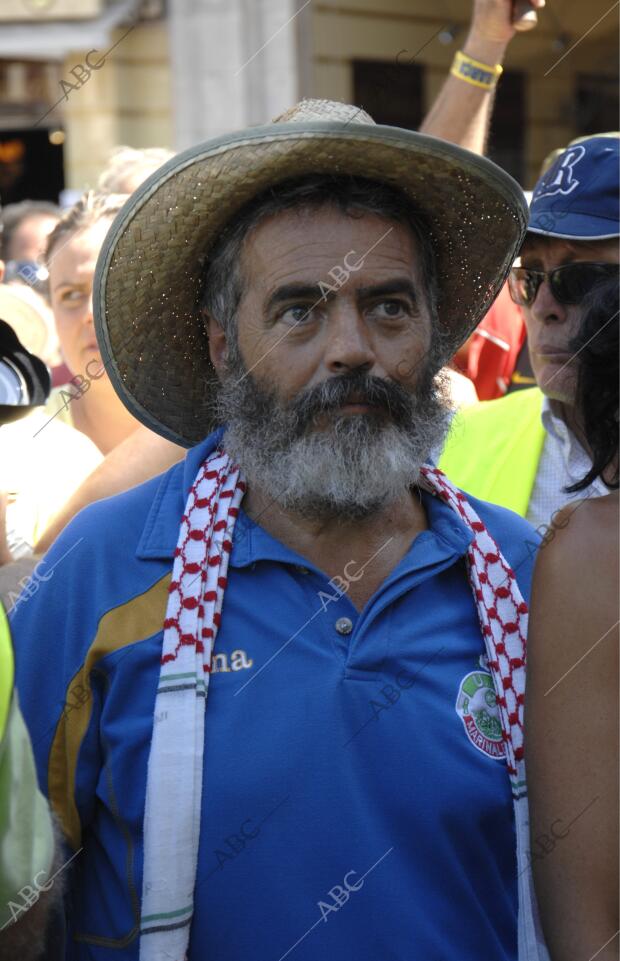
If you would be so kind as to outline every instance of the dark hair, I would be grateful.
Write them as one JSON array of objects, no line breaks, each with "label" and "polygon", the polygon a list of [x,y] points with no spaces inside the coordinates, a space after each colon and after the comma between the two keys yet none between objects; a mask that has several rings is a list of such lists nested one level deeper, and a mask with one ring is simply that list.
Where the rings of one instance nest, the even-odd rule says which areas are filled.
[{"label": "dark hair", "polygon": [[310,209],[332,206],[347,214],[373,214],[407,225],[414,236],[421,259],[421,271],[434,328],[437,328],[437,289],[436,268],[427,225],[407,196],[397,189],[386,184],[354,176],[312,175],[288,180],[264,192],[244,206],[225,230],[213,249],[208,252],[200,306],[214,317],[227,334],[234,332],[235,317],[243,292],[243,280],[238,269],[243,242],[249,231],[265,218],[274,214],[295,208]]},{"label": "dark hair", "polygon": [[[592,456],[592,467],[582,480],[565,489],[568,494],[585,490],[596,478],[601,477],[608,488],[616,490],[619,486],[618,466],[619,392],[619,372],[618,353],[619,347],[618,324],[619,299],[618,280],[614,279],[597,285],[584,302],[584,309],[580,330],[569,346],[571,351],[578,356],[576,406]],[[613,464],[615,468],[613,477],[607,481],[603,475]]]},{"label": "dark hair", "polygon": [[5,261],[11,259],[9,254],[14,233],[21,223],[28,219],[42,216],[60,218],[61,212],[59,206],[47,201],[36,201],[27,200],[7,205],[2,209],[2,230],[0,234],[1,241],[0,258]]}]

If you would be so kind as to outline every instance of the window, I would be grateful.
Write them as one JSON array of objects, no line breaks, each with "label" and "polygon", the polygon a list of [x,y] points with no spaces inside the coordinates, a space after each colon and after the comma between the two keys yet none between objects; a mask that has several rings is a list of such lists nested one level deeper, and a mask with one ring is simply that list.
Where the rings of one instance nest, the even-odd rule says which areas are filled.
[{"label": "window", "polygon": [[493,113],[487,153],[490,159],[503,168],[520,183],[524,183],[525,174],[524,165],[524,151],[526,132],[525,103],[525,87],[524,76],[521,71],[505,70],[499,81]]},{"label": "window", "polygon": [[577,135],[585,136],[603,132],[618,130],[619,99],[617,81],[617,77],[578,74],[576,84],[576,106],[575,127]]},{"label": "window", "polygon": [[[424,119],[425,111],[424,67],[419,64],[413,64],[366,60],[353,60],[354,103],[363,108],[379,123],[416,130]],[[525,109],[524,78],[520,71],[505,71],[499,83],[495,104],[489,146],[489,157],[505,169],[519,182],[523,182],[524,172]]]},{"label": "window", "polygon": [[424,68],[418,64],[397,63],[392,61],[353,60],[353,73],[354,103],[368,112],[377,123],[414,129],[418,128],[423,119],[424,93]]}]

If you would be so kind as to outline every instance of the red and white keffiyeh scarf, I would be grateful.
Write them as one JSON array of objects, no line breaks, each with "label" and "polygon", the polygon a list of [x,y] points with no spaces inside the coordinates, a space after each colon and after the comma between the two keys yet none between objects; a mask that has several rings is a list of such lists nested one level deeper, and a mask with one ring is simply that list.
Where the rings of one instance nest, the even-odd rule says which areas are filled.
[{"label": "red and white keffiyeh scarf", "polygon": [[[205,710],[213,648],[220,623],[235,522],[246,487],[238,469],[220,449],[202,463],[187,499],[174,560],[166,617],[148,770],[144,824],[144,861],[140,950],[140,961],[185,961],[193,912],[201,814]],[[489,532],[465,497],[439,470],[428,465],[421,470],[420,486],[447,503],[475,534],[467,553],[468,570],[497,699],[514,802],[517,836],[517,867],[519,878],[519,961],[546,961],[547,957],[536,922],[529,862],[527,801],[523,757],[523,727],[527,609],[514,574]]]}]

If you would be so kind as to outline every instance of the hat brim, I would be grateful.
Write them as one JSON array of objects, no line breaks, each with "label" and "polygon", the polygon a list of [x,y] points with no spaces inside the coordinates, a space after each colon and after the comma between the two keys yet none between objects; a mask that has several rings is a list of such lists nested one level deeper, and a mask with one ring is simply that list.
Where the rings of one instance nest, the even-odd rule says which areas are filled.
[{"label": "hat brim", "polygon": [[535,220],[528,225],[528,232],[542,236],[571,241],[582,241],[586,242],[619,238],[619,232],[618,223],[608,219],[594,217],[589,214],[576,214],[572,211],[564,213],[555,211],[546,215],[548,220],[553,219],[554,225],[551,229],[538,226]]},{"label": "hat brim", "polygon": [[281,123],[252,128],[190,148],[163,165],[132,195],[113,222],[98,259],[93,294],[95,325],[105,367],[119,396],[131,413],[148,427],[178,444],[193,446],[214,428],[211,402],[216,379],[209,357],[207,337],[198,307],[205,257],[231,218],[255,196],[285,180],[313,174],[352,175],[382,182],[404,191],[426,220],[437,263],[440,323],[454,339],[454,349],[463,343],[489,308],[505,280],[527,230],[528,208],[521,188],[508,174],[486,159],[441,140],[403,129],[374,125],[321,121]]}]

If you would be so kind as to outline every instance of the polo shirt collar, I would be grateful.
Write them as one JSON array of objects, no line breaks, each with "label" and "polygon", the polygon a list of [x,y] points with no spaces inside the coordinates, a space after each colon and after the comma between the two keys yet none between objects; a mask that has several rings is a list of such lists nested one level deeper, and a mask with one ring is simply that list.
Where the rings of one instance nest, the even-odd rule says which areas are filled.
[{"label": "polo shirt collar", "polygon": [[[194,481],[200,465],[208,455],[214,451],[222,439],[224,428],[218,428],[202,442],[189,450],[183,462],[176,465],[162,476],[144,527],[136,552],[137,559],[172,559],[178,542],[180,522],[190,489]],[[235,529],[230,564],[234,567],[248,566],[260,560],[271,560],[309,566],[305,559],[272,536],[244,512],[242,507]],[[474,537],[471,530],[459,516],[438,497],[421,490],[420,495],[428,517],[428,529],[425,533],[431,535],[440,554],[447,552],[462,557]],[[433,548],[429,542],[427,549]]]},{"label": "polo shirt collar", "polygon": [[[473,538],[473,532],[463,520],[446,504],[438,497],[420,489],[421,500],[427,514],[428,529],[421,534],[426,542],[424,549],[424,561],[430,564],[450,556],[456,557],[464,555]],[[231,567],[247,567],[259,561],[274,561],[299,565],[310,569],[314,569],[308,560],[275,538],[245,513],[242,506],[236,523],[230,562]],[[412,543],[409,553],[418,539]]]}]

